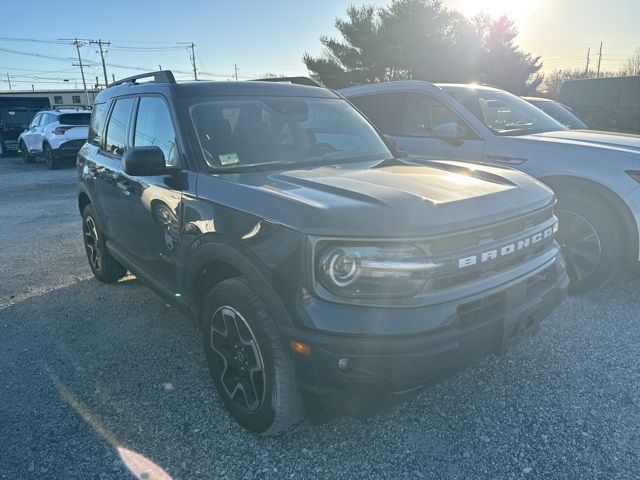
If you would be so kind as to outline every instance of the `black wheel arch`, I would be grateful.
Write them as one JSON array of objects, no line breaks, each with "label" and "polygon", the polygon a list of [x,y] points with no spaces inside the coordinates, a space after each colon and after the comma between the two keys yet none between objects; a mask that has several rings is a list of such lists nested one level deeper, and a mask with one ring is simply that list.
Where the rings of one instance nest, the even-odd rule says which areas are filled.
[{"label": "black wheel arch", "polygon": [[188,295],[187,301],[192,318],[198,320],[202,307],[202,303],[209,290],[215,285],[227,279],[241,276],[247,279],[256,292],[268,306],[277,323],[283,323],[288,326],[292,325],[291,317],[276,291],[272,286],[270,280],[272,276],[261,260],[248,249],[230,239],[210,234],[198,240],[199,245],[189,252],[182,278],[183,292]]},{"label": "black wheel arch", "polygon": [[623,230],[623,237],[625,249],[624,259],[638,262],[639,237],[638,231],[634,217],[631,211],[624,201],[611,189],[595,181],[579,177],[575,177],[566,175],[558,175],[539,178],[539,180],[551,188],[555,193],[557,197],[561,196],[563,192],[570,192],[577,193],[581,191],[587,191],[591,194],[597,196],[615,217],[618,224]]}]

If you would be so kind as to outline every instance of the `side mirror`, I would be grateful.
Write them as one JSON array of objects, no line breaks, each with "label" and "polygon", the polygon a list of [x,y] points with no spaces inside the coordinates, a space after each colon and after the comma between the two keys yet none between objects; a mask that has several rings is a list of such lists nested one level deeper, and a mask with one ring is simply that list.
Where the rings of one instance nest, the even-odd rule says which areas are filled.
[{"label": "side mirror", "polygon": [[457,122],[446,122],[433,127],[432,132],[433,136],[437,138],[448,140],[459,139],[463,136],[463,129],[458,126]]},{"label": "side mirror", "polygon": [[127,150],[124,155],[122,160],[124,172],[131,176],[151,176],[164,174],[167,170],[164,154],[160,148],[156,146],[144,146],[142,147],[133,147]]}]

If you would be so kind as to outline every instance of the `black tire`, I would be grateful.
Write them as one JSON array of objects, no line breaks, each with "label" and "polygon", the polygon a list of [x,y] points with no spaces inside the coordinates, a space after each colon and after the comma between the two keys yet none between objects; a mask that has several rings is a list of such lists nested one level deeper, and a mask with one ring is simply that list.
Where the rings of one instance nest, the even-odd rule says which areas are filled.
[{"label": "black tire", "polygon": [[107,250],[103,235],[98,226],[95,211],[92,205],[88,204],[83,211],[82,220],[83,236],[85,248],[90,267],[95,277],[99,280],[105,283],[115,283],[127,274],[127,269],[118,262]]},{"label": "black tire", "polygon": [[585,292],[610,283],[619,273],[623,258],[625,242],[622,238],[620,223],[617,215],[601,202],[591,198],[587,192],[572,192],[558,195],[557,215],[559,219],[558,240],[562,247],[567,264],[567,269],[571,279],[570,292],[575,293]]},{"label": "black tire", "polygon": [[25,143],[21,140],[19,144],[19,149],[22,155],[23,161],[23,163],[27,164],[31,164],[35,162],[35,156],[29,153]]},{"label": "black tire", "polygon": [[206,297],[200,321],[202,326],[204,348],[210,373],[220,397],[226,407],[239,424],[252,432],[263,435],[276,435],[295,423],[300,417],[302,410],[302,401],[297,386],[294,369],[287,349],[281,337],[276,324],[267,306],[243,277],[225,280],[213,287]]},{"label": "black tire", "polygon": [[60,160],[56,156],[48,143],[43,144],[43,153],[45,161],[49,169],[54,170],[60,168]]}]

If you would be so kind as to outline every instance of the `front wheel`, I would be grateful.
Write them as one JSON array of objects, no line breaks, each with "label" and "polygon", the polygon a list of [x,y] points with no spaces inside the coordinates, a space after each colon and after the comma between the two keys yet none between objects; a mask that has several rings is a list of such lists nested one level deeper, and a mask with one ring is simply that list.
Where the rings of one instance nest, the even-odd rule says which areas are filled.
[{"label": "front wheel", "polygon": [[209,370],[219,395],[226,407],[239,424],[252,432],[264,435],[273,435],[279,433],[297,421],[301,412],[301,401],[291,360],[276,324],[267,306],[244,278],[240,277],[226,280],[213,287],[206,298],[201,318],[203,342]]},{"label": "front wheel", "polygon": [[584,195],[570,194],[558,195],[558,205],[556,213],[559,220],[558,240],[562,247],[563,253],[567,262],[567,270],[571,281],[570,292],[575,293],[587,291],[605,285],[615,278],[620,269],[623,257],[624,243],[621,238],[619,225],[614,214],[600,202],[592,200]]},{"label": "front wheel", "polygon": [[22,155],[23,161],[26,164],[31,164],[35,162],[35,156],[29,153],[29,152],[24,141],[20,141],[19,145],[19,149]]}]

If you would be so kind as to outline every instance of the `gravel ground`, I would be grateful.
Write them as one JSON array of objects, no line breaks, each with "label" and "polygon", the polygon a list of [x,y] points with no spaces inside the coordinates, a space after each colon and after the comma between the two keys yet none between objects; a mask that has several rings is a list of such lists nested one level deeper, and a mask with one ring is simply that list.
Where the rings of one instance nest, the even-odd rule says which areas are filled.
[{"label": "gravel ground", "polygon": [[640,386],[638,304],[640,282],[635,281],[590,295],[570,298],[546,323],[540,335],[505,358],[490,358],[423,392],[414,399],[368,418],[337,418],[316,425],[305,420],[280,438],[262,439],[248,434],[230,420],[211,386],[196,330],[188,320],[131,277],[112,287],[93,280],[82,249],[79,216],[75,203],[75,170],[48,171],[42,163],[23,165],[17,160],[0,159],[0,403],[0,479],[251,479],[274,478],[381,479],[640,478]]}]

